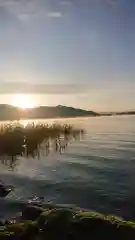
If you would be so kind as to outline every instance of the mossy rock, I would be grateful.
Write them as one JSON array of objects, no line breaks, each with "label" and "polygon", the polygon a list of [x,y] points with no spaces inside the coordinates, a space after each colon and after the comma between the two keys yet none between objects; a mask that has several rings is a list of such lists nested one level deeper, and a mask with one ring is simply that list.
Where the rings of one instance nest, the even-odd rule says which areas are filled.
[{"label": "mossy rock", "polygon": [[15,240],[15,234],[11,232],[5,231],[4,232],[0,232],[0,240]]},{"label": "mossy rock", "polygon": [[[127,222],[119,218],[112,216],[105,216],[101,214],[85,211],[76,211],[78,210],[73,211],[70,209],[57,208],[51,209],[49,207],[45,209],[35,206],[26,206],[23,210],[22,218],[22,222],[15,224],[6,225],[0,228],[0,240],[17,240],[37,240],[41,240],[45,239],[48,240],[63,239],[68,240],[89,239],[96,240],[100,239],[109,240],[115,240],[119,239],[120,240],[131,240],[135,239],[135,223],[131,222]],[[25,219],[31,218],[32,219],[29,221]]]},{"label": "mossy rock", "polygon": [[71,223],[73,218],[73,214],[71,211],[64,209],[57,209],[59,210],[53,209],[55,210],[49,210],[42,213],[38,219],[37,222],[38,229],[44,231],[44,236],[50,236],[51,238],[55,238],[56,235],[59,238],[63,238],[67,237],[68,231],[69,233],[70,225]]},{"label": "mossy rock", "polygon": [[22,219],[25,220],[32,220],[33,221],[37,219],[44,210],[42,207],[35,206],[29,205],[27,205],[23,208],[22,213]]},{"label": "mossy rock", "polygon": [[23,232],[22,232],[20,236],[20,240],[28,240],[26,239],[31,240],[37,239],[35,240],[40,239],[38,237],[40,234],[40,232],[39,232],[37,227],[36,224],[33,223],[31,224],[25,228]]},{"label": "mossy rock", "polygon": [[15,234],[15,235],[19,236],[22,232],[23,234],[23,231],[27,228],[32,225],[32,221],[24,221],[24,222],[13,224],[7,225],[7,227],[6,227],[9,232],[14,232]]},{"label": "mossy rock", "polygon": [[16,240],[20,239],[24,240],[29,239],[29,240],[34,238],[36,233],[38,233],[38,230],[35,224],[31,221],[23,221],[25,222],[14,224],[12,224],[5,226],[5,230],[4,228],[3,231],[0,232],[0,240],[9,239],[7,240],[13,239],[13,240],[17,239]]}]

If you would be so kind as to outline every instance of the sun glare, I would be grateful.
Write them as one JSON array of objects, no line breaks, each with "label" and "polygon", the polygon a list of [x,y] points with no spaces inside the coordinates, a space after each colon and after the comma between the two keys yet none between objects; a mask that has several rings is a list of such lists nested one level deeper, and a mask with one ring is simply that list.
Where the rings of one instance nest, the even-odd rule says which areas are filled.
[{"label": "sun glare", "polygon": [[15,95],[14,94],[13,99],[11,104],[14,106],[19,107],[24,109],[29,108],[33,108],[34,106],[34,104],[30,96],[28,95],[23,94],[25,95],[18,94],[20,95]]}]

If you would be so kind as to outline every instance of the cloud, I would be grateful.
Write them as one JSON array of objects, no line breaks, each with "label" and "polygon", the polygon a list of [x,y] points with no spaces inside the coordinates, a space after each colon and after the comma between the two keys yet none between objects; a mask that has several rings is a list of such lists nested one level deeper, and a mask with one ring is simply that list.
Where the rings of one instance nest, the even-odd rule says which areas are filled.
[{"label": "cloud", "polygon": [[5,10],[14,16],[19,20],[23,22],[30,21],[28,20],[32,20],[35,18],[37,19],[43,17],[58,18],[63,17],[63,15],[61,11],[55,11],[52,9],[50,9],[48,10],[41,0],[0,0],[0,7],[6,8],[5,9]]},{"label": "cloud", "polygon": [[60,12],[48,12],[47,15],[48,17],[55,18],[59,18],[63,17],[63,14]]},{"label": "cloud", "polygon": [[60,4],[67,6],[71,6],[73,3],[70,1],[61,1]]},{"label": "cloud", "polygon": [[18,14],[17,17],[20,21],[25,22],[29,21],[29,15],[24,13],[20,14]]},{"label": "cloud", "polygon": [[34,16],[36,15],[40,15],[42,8],[40,4],[40,0],[36,1],[38,0],[0,0],[0,6],[4,7],[8,12],[18,18],[19,20],[24,21],[28,20],[29,18]]},{"label": "cloud", "polygon": [[24,82],[8,82],[4,83],[1,83],[0,86],[0,94],[78,94],[87,92],[88,86],[82,85],[77,84],[79,85],[71,84],[73,85],[67,84],[32,84]]}]

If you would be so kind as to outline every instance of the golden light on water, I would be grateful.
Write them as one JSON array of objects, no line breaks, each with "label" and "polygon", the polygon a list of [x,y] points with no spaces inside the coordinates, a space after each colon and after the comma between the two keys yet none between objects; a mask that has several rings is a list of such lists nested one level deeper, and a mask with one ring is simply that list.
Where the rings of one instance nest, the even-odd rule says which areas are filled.
[{"label": "golden light on water", "polygon": [[35,107],[34,102],[31,96],[30,95],[20,94],[15,94],[14,96],[13,94],[11,105],[22,108],[22,109],[31,108]]}]

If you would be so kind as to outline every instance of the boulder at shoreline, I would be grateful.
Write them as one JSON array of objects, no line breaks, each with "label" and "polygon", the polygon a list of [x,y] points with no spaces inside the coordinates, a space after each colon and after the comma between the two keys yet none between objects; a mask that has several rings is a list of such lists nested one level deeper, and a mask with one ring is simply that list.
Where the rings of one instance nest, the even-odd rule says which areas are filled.
[{"label": "boulder at shoreline", "polygon": [[62,239],[72,239],[76,240],[81,239],[90,239],[94,240],[101,239],[108,240],[112,239],[127,240],[125,239],[131,240],[135,239],[135,223],[123,220],[113,216],[107,216],[93,212],[68,208],[66,208],[48,205],[41,207],[28,204],[23,208],[20,219],[13,223],[6,222],[5,224],[0,226],[0,240],[7,240],[11,239],[16,240],[22,239],[29,240],[40,240],[47,239],[45,240]]}]

